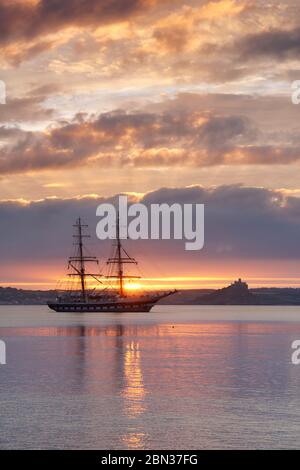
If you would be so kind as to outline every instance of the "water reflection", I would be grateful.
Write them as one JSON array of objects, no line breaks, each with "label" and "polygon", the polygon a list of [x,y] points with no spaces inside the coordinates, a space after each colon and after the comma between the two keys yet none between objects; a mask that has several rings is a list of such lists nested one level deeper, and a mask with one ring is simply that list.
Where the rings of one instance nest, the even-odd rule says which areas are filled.
[{"label": "water reflection", "polygon": [[[145,412],[146,407],[145,402],[145,395],[146,393],[143,379],[141,359],[141,352],[139,342],[135,340],[132,340],[125,345],[124,364],[125,385],[121,395],[123,399],[123,409],[124,415],[131,420],[138,417],[140,415]],[[139,449],[144,448],[146,435],[145,432],[139,431],[130,432],[129,429],[122,437],[125,447],[131,449]]]},{"label": "water reflection", "polygon": [[[293,406],[300,409],[297,391],[300,384],[299,374],[290,366],[289,345],[300,333],[300,324],[222,322],[180,323],[125,324],[120,321],[117,325],[89,325],[18,328],[0,328],[0,337],[12,341],[13,347],[9,347],[8,366],[0,369],[3,376],[1,398],[9,403],[3,412],[4,419],[7,408],[6,429],[11,429],[10,441],[28,438],[24,422],[30,422],[30,416],[25,415],[29,404],[19,417],[20,407],[16,399],[16,409],[11,409],[12,397],[16,395],[33,403],[30,412],[44,418],[58,447],[61,443],[59,435],[63,435],[64,448],[68,439],[72,448],[75,435],[79,448],[126,448],[131,449],[154,448],[190,447],[202,448],[214,445],[225,445],[222,439],[240,445],[240,435],[256,430],[246,438],[261,443],[268,436],[277,420],[287,433],[292,420],[283,414],[293,399]],[[41,442],[42,436],[31,427],[32,443]],[[20,432],[15,435],[15,426],[8,427],[13,416],[20,425]]]},{"label": "water reflection", "polygon": [[144,403],[145,391],[143,380],[141,361],[141,352],[139,346],[139,342],[133,340],[125,346],[124,362],[125,386],[122,395],[124,399],[124,412],[129,417],[134,417],[142,413],[145,409]]},{"label": "water reflection", "polygon": [[[95,326],[87,326],[19,328],[0,328],[0,338],[13,337],[49,338],[33,361],[35,365],[34,371],[38,374],[39,367],[46,369],[52,373],[59,389],[65,389],[68,381],[94,393],[104,390],[121,397],[124,402],[123,411],[126,415],[132,417],[144,412],[146,395],[155,384],[166,387],[173,382],[170,393],[180,392],[188,385],[187,395],[196,392],[196,387],[200,387],[202,395],[208,393],[217,397],[229,388],[236,397],[247,396],[262,389],[271,396],[279,395],[287,388],[290,379],[289,356],[289,345],[296,336],[296,330],[300,328],[294,324],[250,323],[232,322],[228,323],[204,323],[152,324],[129,325],[123,324]],[[24,367],[23,360],[16,367]],[[146,365],[147,369],[146,375],[142,368]],[[30,347],[24,353],[30,355]],[[53,347],[55,337],[59,339]]]},{"label": "water reflection", "polygon": [[145,438],[146,434],[145,433],[137,432],[128,432],[128,433],[122,436],[123,448],[131,450],[141,450],[145,449]]}]

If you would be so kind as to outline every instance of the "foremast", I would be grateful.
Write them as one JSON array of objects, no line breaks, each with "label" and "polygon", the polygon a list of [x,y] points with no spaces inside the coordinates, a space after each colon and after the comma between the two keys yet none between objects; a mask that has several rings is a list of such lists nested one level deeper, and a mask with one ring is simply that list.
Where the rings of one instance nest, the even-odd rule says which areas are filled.
[{"label": "foremast", "polygon": [[72,226],[76,228],[76,233],[72,236],[77,240],[73,243],[77,246],[77,251],[75,256],[70,257],[68,263],[68,270],[71,266],[74,272],[68,274],[68,276],[76,276],[80,278],[81,294],[82,301],[85,302],[87,301],[87,297],[86,278],[89,276],[101,283],[101,281],[97,278],[101,275],[95,273],[91,273],[86,271],[86,262],[93,262],[99,265],[98,259],[94,256],[89,256],[85,255],[83,243],[83,238],[90,238],[90,235],[83,233],[83,229],[88,227],[88,225],[82,224],[80,216],[76,221],[75,225]]}]

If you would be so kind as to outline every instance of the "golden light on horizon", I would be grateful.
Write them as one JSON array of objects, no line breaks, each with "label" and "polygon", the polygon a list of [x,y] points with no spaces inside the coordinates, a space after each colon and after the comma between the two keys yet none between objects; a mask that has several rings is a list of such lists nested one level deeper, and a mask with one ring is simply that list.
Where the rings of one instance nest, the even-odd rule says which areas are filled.
[{"label": "golden light on horizon", "polygon": [[[231,275],[233,276],[215,277],[204,277],[190,276],[185,277],[145,278],[140,280],[139,283],[131,283],[125,284],[125,290],[132,292],[143,290],[168,290],[175,289],[179,290],[192,289],[219,289],[230,284],[239,277],[240,277],[248,283],[250,288],[275,287],[300,287],[300,277],[265,277],[245,276]],[[43,282],[38,279],[27,281],[18,280],[18,281],[11,280],[0,281],[1,287],[11,287],[20,289],[39,290],[61,290],[68,289],[68,285],[66,281],[64,289],[56,283],[56,279],[49,279],[43,278]],[[104,280],[102,285],[96,282],[91,282],[88,289],[101,291],[101,289],[109,287],[108,282]],[[110,287],[117,288],[117,284],[112,286],[110,282]],[[69,283],[69,288],[72,286]]]},{"label": "golden light on horizon", "polygon": [[132,283],[126,283],[124,287],[126,291],[127,290],[133,290],[133,291],[142,289],[142,287],[141,283],[138,283],[134,282]]}]

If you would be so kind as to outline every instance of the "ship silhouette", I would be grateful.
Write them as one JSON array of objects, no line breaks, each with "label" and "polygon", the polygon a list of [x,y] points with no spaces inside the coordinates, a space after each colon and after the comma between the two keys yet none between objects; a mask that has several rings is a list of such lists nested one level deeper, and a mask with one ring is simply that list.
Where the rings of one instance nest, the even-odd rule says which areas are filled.
[{"label": "ship silhouette", "polygon": [[[82,223],[79,217],[73,227],[77,230],[73,236],[75,240],[75,255],[70,257],[68,261],[68,278],[79,280],[79,286],[75,283],[77,285],[60,290],[55,301],[46,303],[50,309],[59,312],[149,312],[154,305],[160,300],[178,291],[174,290],[162,292],[149,292],[133,293],[127,291],[125,282],[129,282],[134,279],[138,279],[142,276],[137,276],[125,273],[124,267],[128,265],[133,265],[137,266],[138,262],[128,254],[121,241],[120,234],[119,215],[116,216],[116,239],[114,240],[112,256],[107,259],[106,264],[109,269],[106,275],[94,272],[90,272],[87,268],[88,264],[100,265],[97,257],[89,255],[83,242],[84,238],[89,238],[89,235],[85,233],[88,225]],[[87,284],[87,279],[92,279],[101,285],[100,289],[90,289]],[[105,287],[104,278],[108,281],[112,280],[117,284],[117,288]]]}]

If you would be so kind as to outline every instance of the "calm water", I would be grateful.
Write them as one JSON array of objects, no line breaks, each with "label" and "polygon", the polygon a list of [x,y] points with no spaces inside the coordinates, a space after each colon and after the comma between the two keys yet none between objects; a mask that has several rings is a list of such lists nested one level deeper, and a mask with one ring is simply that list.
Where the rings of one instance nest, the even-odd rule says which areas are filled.
[{"label": "calm water", "polygon": [[278,448],[300,448],[300,366],[291,365],[291,341],[300,338],[300,307],[212,307],[158,306],[149,314],[57,314],[44,307],[11,307],[1,306],[0,311],[0,336],[7,344],[7,365],[0,367],[1,388],[0,393],[0,448],[49,449],[137,449]]}]

